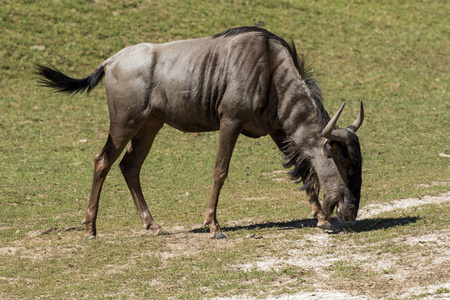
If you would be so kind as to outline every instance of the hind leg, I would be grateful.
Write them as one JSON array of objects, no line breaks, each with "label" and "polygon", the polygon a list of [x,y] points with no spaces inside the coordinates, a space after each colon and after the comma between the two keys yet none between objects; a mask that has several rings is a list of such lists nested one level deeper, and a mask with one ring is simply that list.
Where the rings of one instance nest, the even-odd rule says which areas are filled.
[{"label": "hind leg", "polygon": [[151,229],[155,235],[159,235],[168,234],[168,232],[155,222],[148,208],[142,192],[140,181],[140,175],[141,167],[149,152],[156,135],[162,127],[164,123],[158,119],[150,117],[147,122],[143,125],[138,133],[133,137],[130,145],[120,163],[120,168],[130,191],[143,225],[145,229]]},{"label": "hind leg", "polygon": [[126,133],[124,130],[124,134],[119,136],[114,137],[110,134],[108,137],[107,141],[102,150],[94,157],[94,173],[92,186],[89,203],[83,222],[86,228],[86,237],[91,238],[96,238],[96,221],[98,210],[100,195],[104,181],[112,165],[117,159],[132,136],[131,132]]},{"label": "hind leg", "polygon": [[307,188],[306,191],[311,211],[312,216],[316,217],[318,218],[318,222],[317,227],[320,228],[327,230],[331,230],[332,228],[331,224],[329,222],[328,216],[323,212],[317,195],[313,188]]}]

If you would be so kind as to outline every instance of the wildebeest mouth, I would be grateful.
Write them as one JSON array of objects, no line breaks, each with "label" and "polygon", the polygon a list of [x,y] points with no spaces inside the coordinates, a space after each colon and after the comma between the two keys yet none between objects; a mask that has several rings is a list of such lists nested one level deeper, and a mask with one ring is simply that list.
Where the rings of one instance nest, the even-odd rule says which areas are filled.
[{"label": "wildebeest mouth", "polygon": [[342,204],[340,202],[337,206],[337,215],[338,219],[347,223],[349,223],[355,221],[357,217],[357,214],[358,210],[356,206],[352,204]]}]

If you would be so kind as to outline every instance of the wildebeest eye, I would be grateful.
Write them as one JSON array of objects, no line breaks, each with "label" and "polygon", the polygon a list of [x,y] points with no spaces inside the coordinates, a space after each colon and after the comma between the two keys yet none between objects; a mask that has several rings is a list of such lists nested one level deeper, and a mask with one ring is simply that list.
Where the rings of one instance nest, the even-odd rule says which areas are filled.
[{"label": "wildebeest eye", "polygon": [[353,176],[355,173],[353,168],[352,167],[348,169],[348,175]]}]

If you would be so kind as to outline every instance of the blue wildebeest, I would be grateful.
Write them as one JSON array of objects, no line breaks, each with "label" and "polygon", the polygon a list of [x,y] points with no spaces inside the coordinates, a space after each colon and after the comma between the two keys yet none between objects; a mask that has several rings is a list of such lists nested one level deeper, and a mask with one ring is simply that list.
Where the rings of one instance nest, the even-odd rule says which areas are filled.
[{"label": "blue wildebeest", "polygon": [[[322,104],[320,90],[303,61],[298,58],[294,45],[263,29],[252,27],[242,27],[229,30],[210,37],[159,44],[144,43],[125,48],[103,62],[88,76],[82,79],[70,78],[53,67],[37,66],[40,83],[63,93],[74,94],[92,90],[104,78],[110,118],[110,132],[103,149],[95,156],[93,181],[89,204],[83,222],[86,227],[86,237],[96,237],[96,220],[101,189],[108,172],[127,144],[131,142],[119,164],[144,226],[156,235],[169,233],[154,221],[143,196],[139,177],[142,164],[149,152],[155,137],[165,123],[184,132],[220,131],[214,170],[211,196],[204,218],[204,225],[208,225],[212,238],[225,238],[216,216],[219,193],[227,177],[230,160],[236,142],[240,133],[253,138],[270,135],[285,157],[285,167],[293,168],[289,173],[294,181],[303,181],[312,212],[318,219],[318,227],[330,228],[329,217],[336,207],[338,218],[349,223],[356,219],[360,201],[362,160],[359,141],[355,133],[362,124],[364,116],[362,102],[359,117],[346,129],[335,126],[344,106],[331,119]],[[320,188],[323,192],[323,207],[318,200]]]}]

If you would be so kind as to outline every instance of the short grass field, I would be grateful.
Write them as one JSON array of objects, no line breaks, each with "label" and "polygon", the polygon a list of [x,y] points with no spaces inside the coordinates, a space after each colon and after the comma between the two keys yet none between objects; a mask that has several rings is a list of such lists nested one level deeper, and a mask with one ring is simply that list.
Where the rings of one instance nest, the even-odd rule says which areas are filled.
[{"label": "short grass field", "polygon": [[[450,296],[450,140],[449,52],[450,46],[449,1],[233,1],[149,0],[32,1],[2,1],[0,12],[0,299],[177,299],[222,298],[245,299],[303,297],[314,299],[409,299]],[[298,51],[314,69],[322,90],[325,108],[332,115],[344,101],[348,103],[338,123],[343,126],[350,124],[358,113],[360,100],[364,101],[366,113],[364,124],[358,132],[364,157],[361,211],[358,221],[347,226],[333,220],[341,229],[339,234],[328,234],[316,228],[304,195],[281,166],[281,155],[269,137],[251,139],[241,135],[233,155],[229,177],[221,193],[218,216],[228,236],[226,240],[211,240],[201,226],[210,191],[218,133],[185,134],[166,126],[159,134],[142,171],[143,190],[154,218],[173,234],[155,237],[143,229],[130,195],[117,164],[113,166],[103,190],[98,219],[98,240],[85,240],[82,222],[90,192],[94,157],[107,139],[109,121],[104,90],[102,84],[89,95],[65,96],[37,86],[34,71],[35,64],[52,64],[72,77],[83,78],[105,59],[127,46],[143,42],[159,43],[212,35],[230,28],[249,25],[261,26],[286,39],[295,41]]]}]

